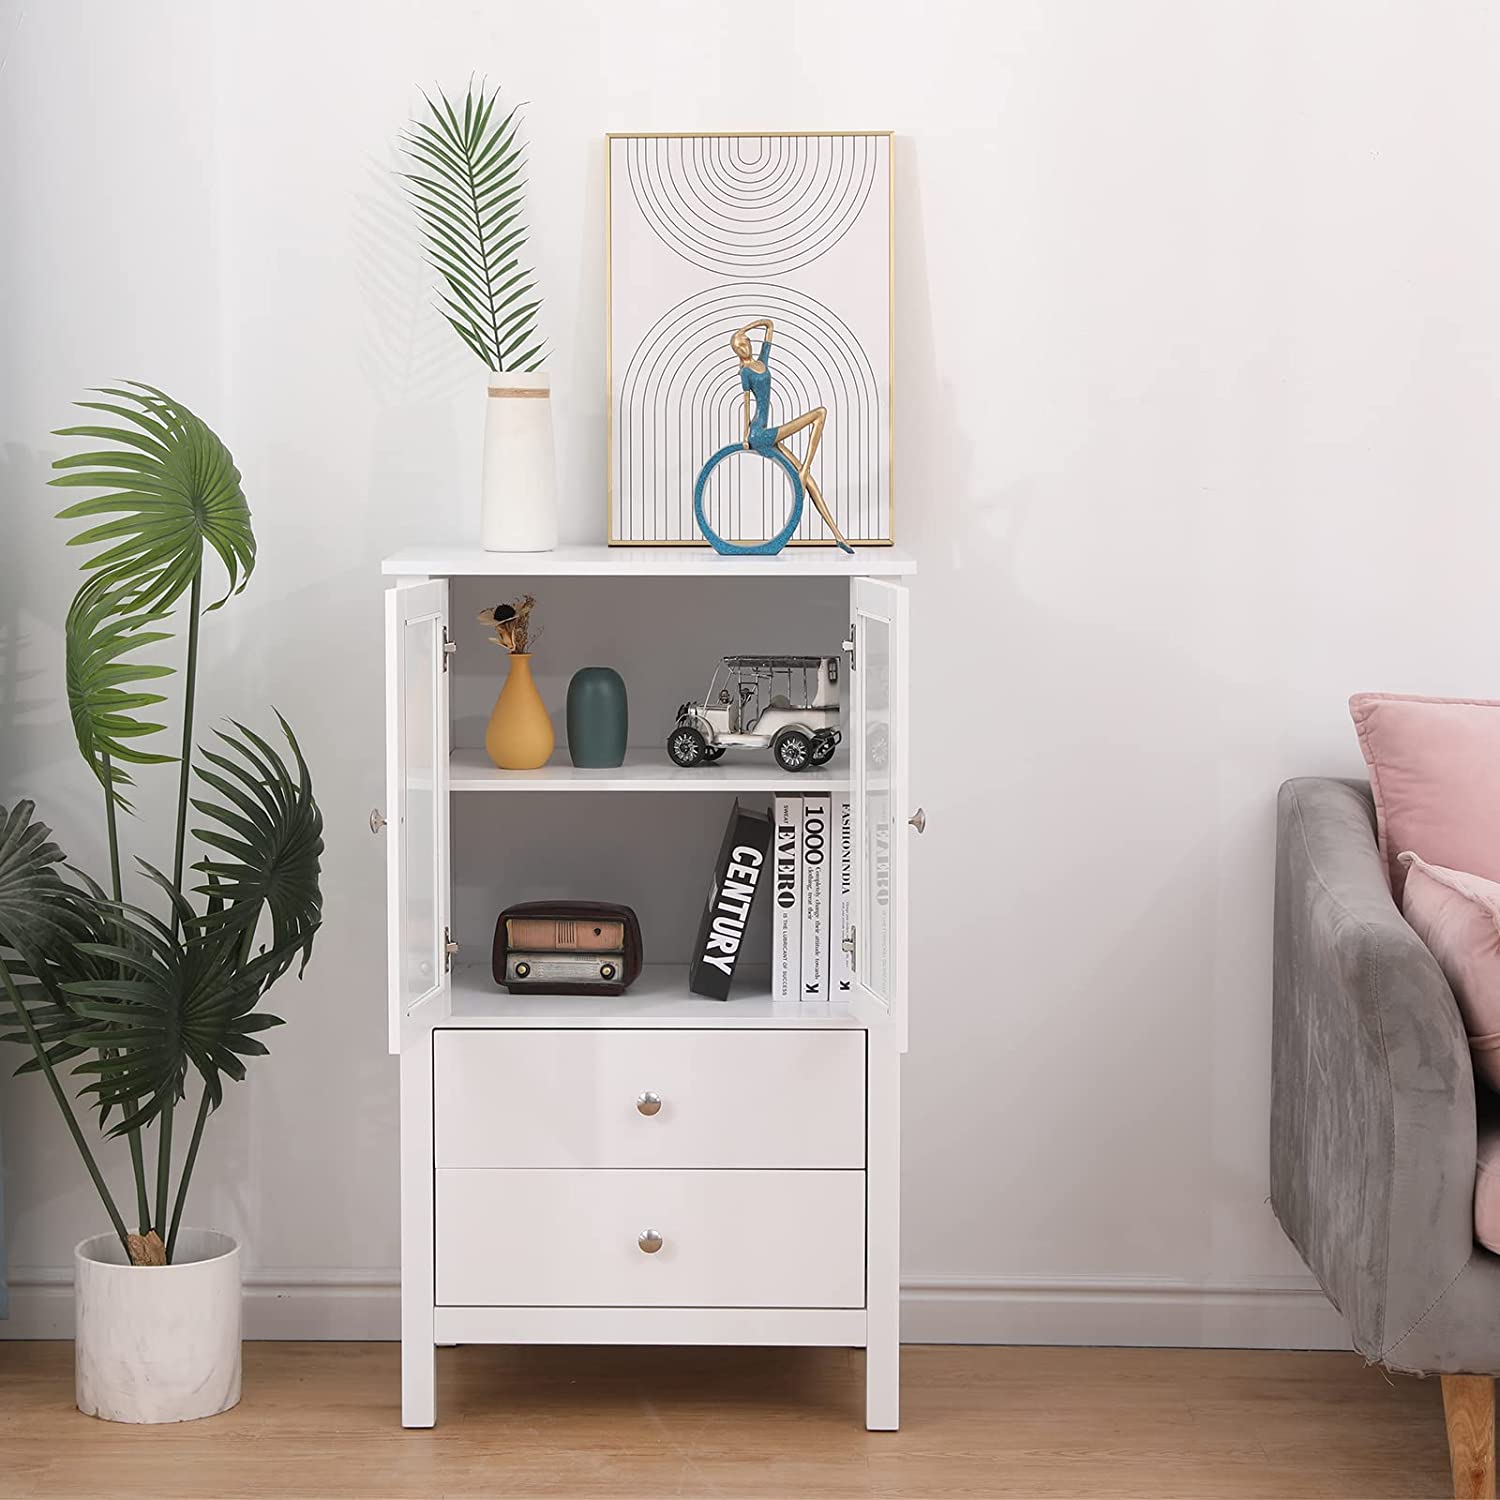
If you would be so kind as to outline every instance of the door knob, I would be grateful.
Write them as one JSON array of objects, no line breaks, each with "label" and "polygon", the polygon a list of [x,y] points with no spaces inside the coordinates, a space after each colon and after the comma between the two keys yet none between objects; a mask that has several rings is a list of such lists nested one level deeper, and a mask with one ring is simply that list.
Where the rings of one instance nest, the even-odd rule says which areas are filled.
[{"label": "door knob", "polygon": [[662,1099],[656,1092],[647,1090],[639,1095],[636,1102],[636,1107],[639,1113],[646,1117],[654,1116],[659,1112],[662,1106]]},{"label": "door knob", "polygon": [[646,1229],[638,1237],[638,1245],[642,1252],[648,1254],[656,1254],[662,1247],[664,1242],[661,1234],[653,1229]]},{"label": "door knob", "polygon": [[378,834],[386,827],[387,820],[378,808],[370,810],[369,824],[372,834]]},{"label": "door knob", "polygon": [[925,810],[919,806],[915,813],[910,816],[908,821],[919,835],[925,831],[926,823]]}]

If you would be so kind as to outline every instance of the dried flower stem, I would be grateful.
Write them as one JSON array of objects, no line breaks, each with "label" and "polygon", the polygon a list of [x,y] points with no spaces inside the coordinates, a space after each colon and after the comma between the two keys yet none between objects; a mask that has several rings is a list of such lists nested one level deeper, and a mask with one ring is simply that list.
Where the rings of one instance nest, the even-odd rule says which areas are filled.
[{"label": "dried flower stem", "polygon": [[541,637],[540,628],[532,629],[531,613],[536,601],[533,595],[526,594],[509,604],[499,604],[480,611],[477,618],[483,623],[493,624],[496,633],[490,639],[511,654],[527,654]]}]

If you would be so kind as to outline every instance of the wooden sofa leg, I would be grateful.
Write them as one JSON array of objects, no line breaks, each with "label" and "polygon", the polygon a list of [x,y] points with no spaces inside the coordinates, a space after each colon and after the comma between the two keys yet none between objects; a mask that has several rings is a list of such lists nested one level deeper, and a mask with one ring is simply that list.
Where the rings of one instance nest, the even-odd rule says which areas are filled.
[{"label": "wooden sofa leg", "polygon": [[1495,1381],[1491,1376],[1446,1375],[1441,1378],[1455,1500],[1496,1500]]}]

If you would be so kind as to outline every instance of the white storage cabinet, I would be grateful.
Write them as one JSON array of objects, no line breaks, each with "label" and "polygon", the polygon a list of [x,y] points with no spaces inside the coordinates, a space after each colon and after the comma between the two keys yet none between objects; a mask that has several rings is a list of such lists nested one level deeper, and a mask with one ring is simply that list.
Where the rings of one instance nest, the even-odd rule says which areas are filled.
[{"label": "white storage cabinet", "polygon": [[[400,1056],[403,1424],[435,1424],[435,1347],[461,1343],[565,1343],[831,1345],[866,1349],[866,1426],[898,1426],[899,1061],[907,1042],[908,827],[922,822],[908,795],[908,555],[895,549],[789,551],[778,558],[722,558],[706,550],[575,547],[534,555],[417,549],[386,560],[388,806],[371,823],[388,841],[389,1047]],[[653,962],[649,930],[644,974],[624,997],[509,996],[489,976],[487,932],[454,941],[452,821],[475,811],[471,798],[548,794],[731,795],[766,806],[774,791],[849,790],[853,811],[854,877],[850,929],[856,983],[847,1001],[775,1001],[750,970],[727,1003],[689,993],[686,962]],[[651,591],[674,579],[792,580],[849,593],[843,746],[828,767],[788,776],[765,754],[734,752],[717,765],[682,771],[665,756],[666,723],[631,726],[643,743],[618,770],[573,769],[559,719],[557,756],[539,772],[499,772],[473,747],[452,748],[452,591],[469,579],[503,579],[542,595],[563,580],[604,579]],[[591,819],[552,799],[560,837],[576,826],[580,894],[631,901],[631,892],[589,889]],[[701,870],[682,880],[683,917],[695,923],[705,893]],[[633,689],[653,665],[646,652],[626,676]]]}]

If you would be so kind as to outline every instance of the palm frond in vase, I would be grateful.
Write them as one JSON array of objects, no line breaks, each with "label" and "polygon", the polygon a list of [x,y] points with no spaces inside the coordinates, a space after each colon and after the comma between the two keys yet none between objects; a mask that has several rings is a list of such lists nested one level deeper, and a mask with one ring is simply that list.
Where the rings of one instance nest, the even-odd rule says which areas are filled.
[{"label": "palm frond in vase", "polygon": [[493,371],[527,371],[537,369],[546,355],[536,326],[539,303],[531,268],[522,265],[528,228],[523,220],[525,187],[523,149],[518,140],[519,105],[497,117],[498,90],[471,84],[460,107],[439,89],[436,100],[424,93],[428,116],[412,120],[400,144],[415,169],[402,175],[422,225],[428,261],[441,278],[440,311],[468,347]]},{"label": "palm frond in vase", "polygon": [[[93,492],[60,512],[84,525],[70,543],[90,549],[65,630],[68,700],[79,749],[103,791],[109,862],[109,891],[68,863],[28,800],[0,809],[0,1042],[20,1043],[29,1053],[18,1072],[43,1074],[131,1264],[170,1264],[206,1122],[223,1101],[223,1080],[243,1080],[246,1060],[267,1053],[258,1035],[283,1023],[261,1003],[288,969],[305,966],[321,921],[322,822],[309,771],[290,726],[277,715],[292,758],[238,720],[194,753],[201,621],[243,589],[255,567],[256,543],[238,469],[227,447],[199,416],[158,388],[132,381],[78,404],[96,416],[59,434],[87,440],[87,450],[56,459],[53,484]],[[171,875],[137,859],[164,916],[124,901],[120,819],[133,771],[174,761],[178,792]],[[80,1125],[74,1091],[110,1135],[127,1139],[136,1200],[132,1233]],[[178,755],[144,748],[162,729],[163,680],[174,670],[159,660],[182,605],[187,615]],[[174,1116],[197,1082],[197,1111],[186,1151],[173,1151]],[[204,604],[213,558],[224,573],[224,594]],[[194,809],[204,820],[191,834],[203,856],[190,866],[189,818]],[[154,1194],[145,1149],[148,1130],[156,1136]]]}]

